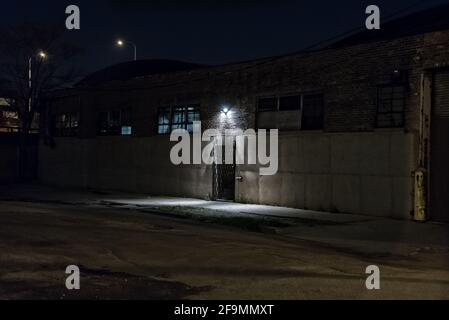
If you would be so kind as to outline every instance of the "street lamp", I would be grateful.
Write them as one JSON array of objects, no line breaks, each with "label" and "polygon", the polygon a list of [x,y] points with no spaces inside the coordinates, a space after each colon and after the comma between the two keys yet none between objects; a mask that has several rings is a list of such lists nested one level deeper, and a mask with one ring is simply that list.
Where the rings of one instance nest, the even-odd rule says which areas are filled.
[{"label": "street lamp", "polygon": [[123,39],[118,39],[116,42],[117,45],[121,47],[125,45],[126,44],[127,44],[131,45],[134,49],[134,61],[138,60],[137,59],[137,48],[135,44],[135,43],[129,41],[121,40]]},{"label": "street lamp", "polygon": [[[28,60],[28,85],[30,93],[29,95],[28,104],[29,112],[31,112],[32,106],[32,64],[33,56],[30,56]],[[36,55],[42,59],[45,59],[47,56],[45,52],[43,51],[39,51]]]}]

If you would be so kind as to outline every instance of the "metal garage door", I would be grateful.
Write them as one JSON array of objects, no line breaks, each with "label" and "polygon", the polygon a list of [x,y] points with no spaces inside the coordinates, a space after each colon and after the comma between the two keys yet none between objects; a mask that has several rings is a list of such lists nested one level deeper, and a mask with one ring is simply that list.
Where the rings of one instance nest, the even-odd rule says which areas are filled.
[{"label": "metal garage door", "polygon": [[431,138],[430,177],[430,199],[431,219],[439,221],[449,221],[449,72],[439,72],[434,75],[434,84],[431,126]]}]

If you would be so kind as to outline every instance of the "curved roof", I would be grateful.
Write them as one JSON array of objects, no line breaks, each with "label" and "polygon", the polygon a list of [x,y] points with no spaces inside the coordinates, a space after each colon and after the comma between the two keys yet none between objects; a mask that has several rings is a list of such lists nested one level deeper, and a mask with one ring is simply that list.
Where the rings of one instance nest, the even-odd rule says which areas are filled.
[{"label": "curved roof", "polygon": [[381,23],[381,28],[378,30],[366,30],[347,36],[340,40],[338,40],[329,46],[331,48],[347,46],[369,42],[387,40],[424,33],[449,29],[449,4],[445,4],[427,9],[418,11]]},{"label": "curved roof", "polygon": [[153,59],[149,60],[144,60],[130,61],[110,66],[90,74],[76,84],[78,86],[93,85],[109,81],[121,80],[125,80],[157,74],[161,74],[179,71],[191,70],[204,67],[204,65],[189,63],[180,61],[159,59]]}]

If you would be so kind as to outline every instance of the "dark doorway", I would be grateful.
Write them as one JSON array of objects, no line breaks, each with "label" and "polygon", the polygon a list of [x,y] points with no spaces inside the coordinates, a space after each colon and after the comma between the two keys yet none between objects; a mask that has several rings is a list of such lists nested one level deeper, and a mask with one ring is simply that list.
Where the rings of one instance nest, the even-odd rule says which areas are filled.
[{"label": "dark doorway", "polygon": [[431,219],[438,221],[449,221],[449,72],[439,72],[434,75],[433,96],[431,124],[431,145],[430,168],[430,205]]},{"label": "dark doorway", "polygon": [[234,198],[235,188],[235,165],[223,164],[215,164],[214,169],[215,199],[218,200],[230,201],[234,201],[235,197]]},{"label": "dark doorway", "polygon": [[[221,155],[223,155],[223,164],[218,163],[214,163],[213,168],[213,176],[214,198],[215,200],[228,201],[235,201],[235,162],[232,164],[224,164],[225,146],[216,146],[215,150],[221,149]],[[233,156],[235,160],[235,144],[233,150]]]}]

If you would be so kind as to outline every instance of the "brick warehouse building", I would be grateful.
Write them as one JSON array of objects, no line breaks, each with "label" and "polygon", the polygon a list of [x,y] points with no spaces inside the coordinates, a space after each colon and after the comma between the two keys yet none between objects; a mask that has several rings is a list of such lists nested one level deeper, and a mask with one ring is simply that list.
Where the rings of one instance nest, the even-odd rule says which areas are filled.
[{"label": "brick warehouse building", "polygon": [[[116,66],[94,74],[72,89],[53,93],[46,119],[47,127],[53,127],[54,145],[40,145],[39,177],[48,184],[130,191],[150,194],[231,200],[244,203],[257,203],[335,212],[356,213],[405,219],[429,219],[449,222],[449,67],[449,11],[448,6],[409,16],[383,25],[381,31],[367,31],[347,38],[323,49],[221,66],[210,67],[164,61],[140,61]],[[203,130],[209,128],[279,128],[279,172],[272,176],[259,176],[259,167],[252,165],[218,166],[196,165],[173,166],[170,161],[169,132],[175,128],[188,128],[193,119],[201,119]],[[226,116],[221,110],[225,106],[231,109]]]}]

